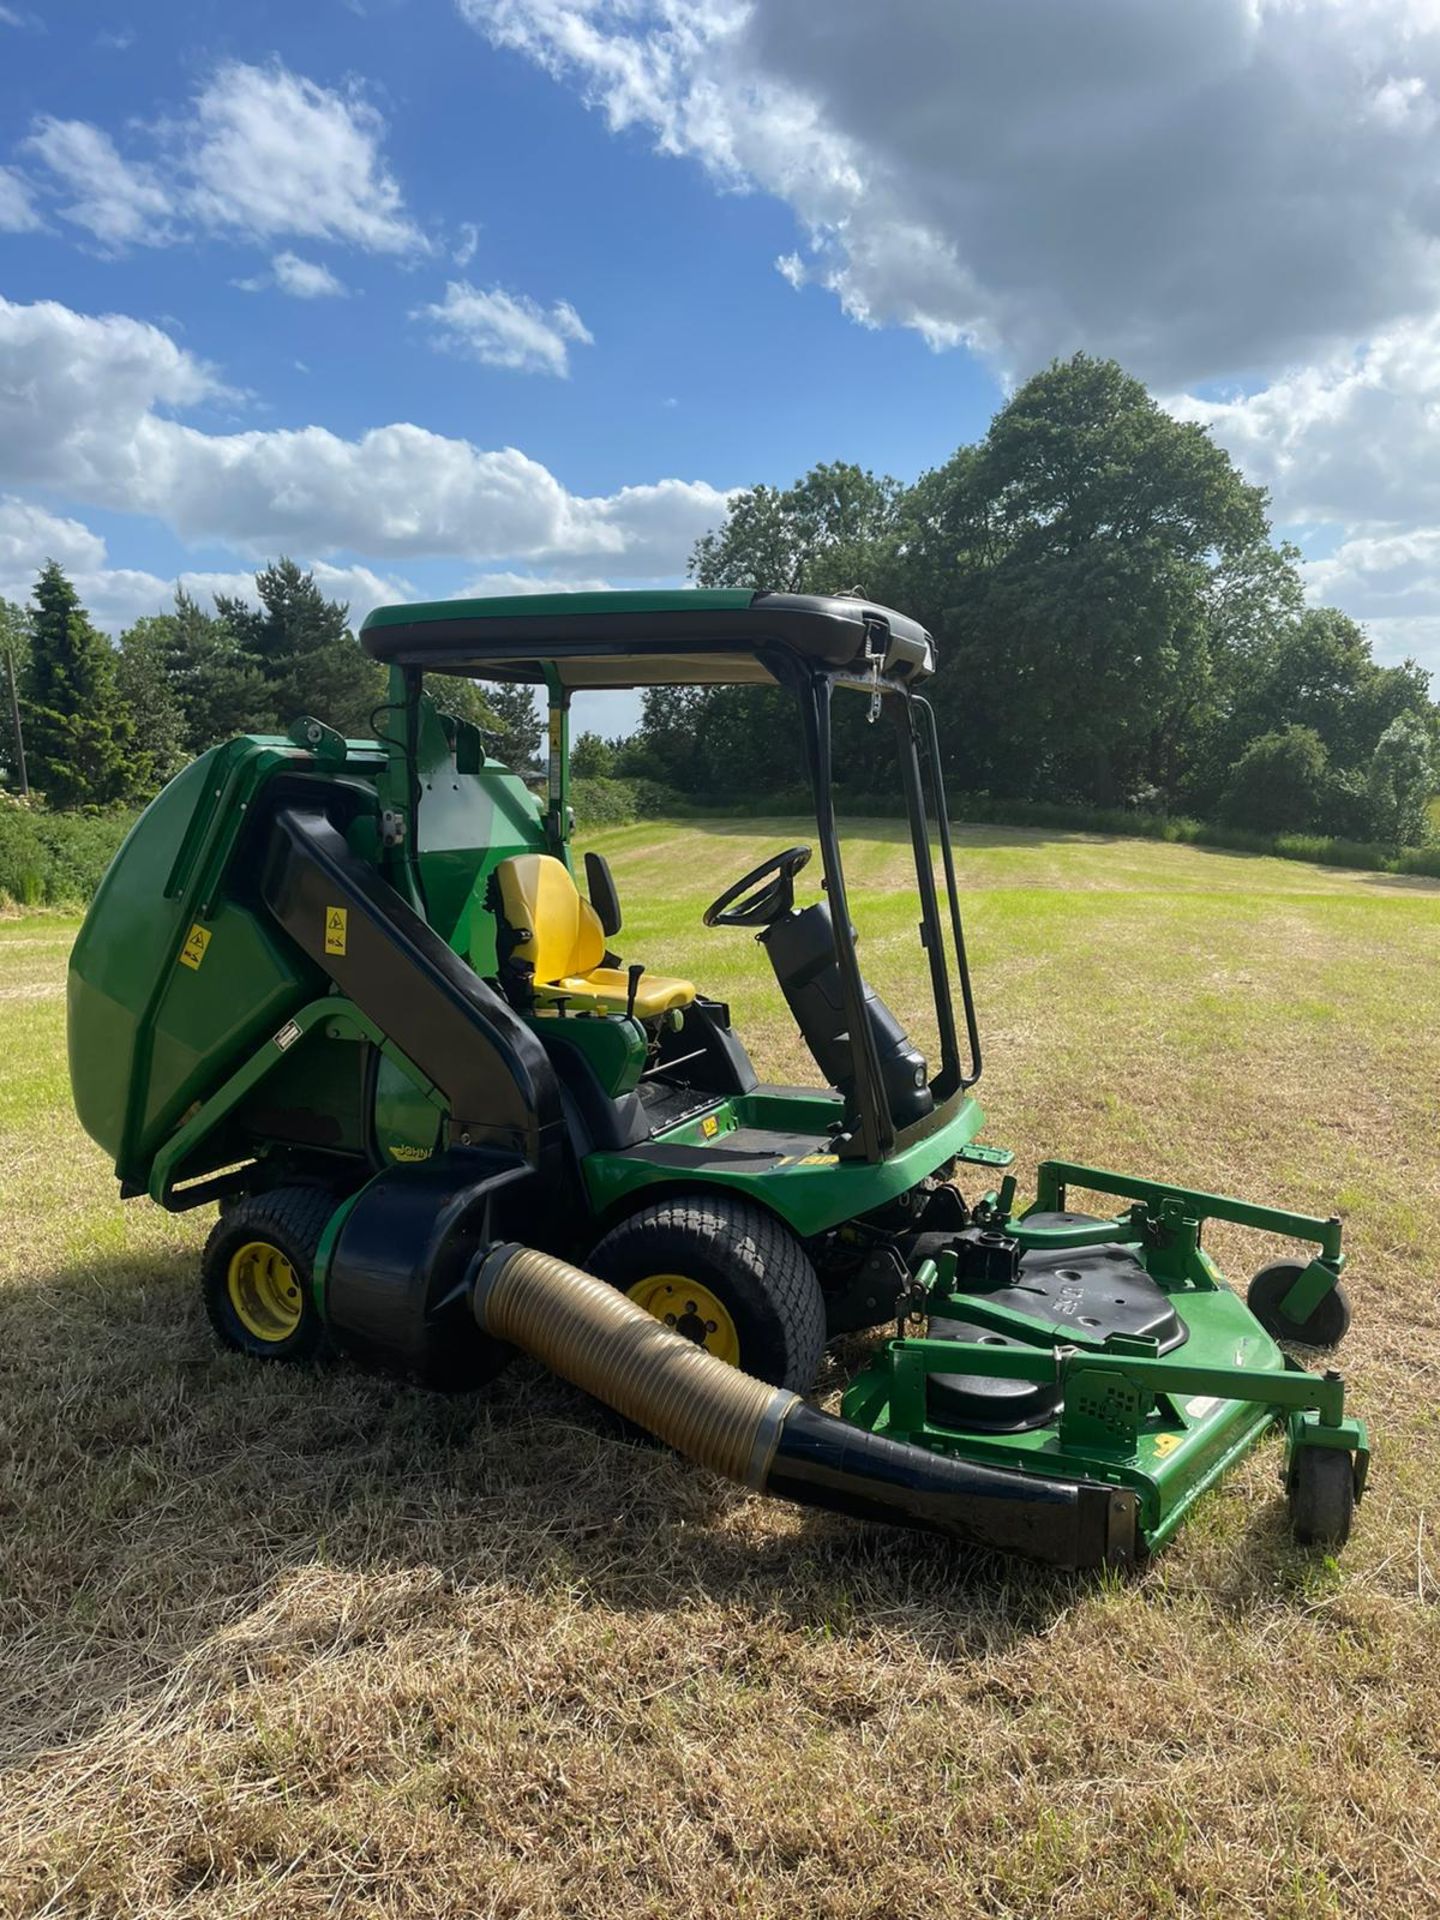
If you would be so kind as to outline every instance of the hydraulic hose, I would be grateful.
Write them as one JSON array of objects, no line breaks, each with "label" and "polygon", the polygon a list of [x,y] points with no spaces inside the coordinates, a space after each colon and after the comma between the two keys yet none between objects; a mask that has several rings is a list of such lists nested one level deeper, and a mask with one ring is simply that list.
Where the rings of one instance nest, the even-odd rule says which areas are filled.
[{"label": "hydraulic hose", "polygon": [[753,1379],[676,1333],[608,1284],[554,1257],[513,1244],[501,1244],[482,1254],[474,1266],[473,1309],[482,1331],[521,1349],[691,1459],[748,1487],[808,1506],[928,1531],[1075,1569],[1126,1561],[1136,1556],[1137,1502],[1132,1492],[1095,1482],[1074,1482],[974,1464],[885,1438],[810,1407],[796,1394]]}]

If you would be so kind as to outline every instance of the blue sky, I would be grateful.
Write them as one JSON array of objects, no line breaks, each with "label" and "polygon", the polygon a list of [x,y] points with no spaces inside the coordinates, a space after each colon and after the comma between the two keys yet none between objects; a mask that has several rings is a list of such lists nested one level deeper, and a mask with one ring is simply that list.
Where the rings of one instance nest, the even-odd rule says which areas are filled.
[{"label": "blue sky", "polygon": [[1075,346],[1116,354],[1179,411],[1208,421],[1304,539],[1313,591],[1368,620],[1381,653],[1440,659],[1440,463],[1422,421],[1440,383],[1433,179],[1440,63],[1433,11],[1416,0],[1380,0],[1365,12],[1258,0],[1015,0],[1003,10],[961,0],[828,0],[347,0],[134,8],[0,1],[0,591],[16,598],[53,551],[112,628],[160,603],[177,574],[227,586],[265,555],[288,549],[354,604],[543,582],[672,580],[730,489],[844,456],[908,479],[980,432],[1010,382]]}]

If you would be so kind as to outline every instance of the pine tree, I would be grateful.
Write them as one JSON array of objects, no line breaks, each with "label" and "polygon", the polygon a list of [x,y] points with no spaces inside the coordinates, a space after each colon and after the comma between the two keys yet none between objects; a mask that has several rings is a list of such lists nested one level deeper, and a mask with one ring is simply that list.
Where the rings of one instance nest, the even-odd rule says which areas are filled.
[{"label": "pine tree", "polygon": [[111,804],[125,795],[133,785],[132,725],[119,690],[115,649],[92,625],[65,573],[51,560],[41,572],[34,590],[25,722],[30,781],[58,808]]},{"label": "pine tree", "polygon": [[188,759],[184,711],[167,669],[164,641],[157,629],[161,619],[142,619],[122,635],[116,670],[118,687],[135,732],[132,762],[132,791],[136,798],[149,797],[178,772]]},{"label": "pine tree", "polygon": [[225,619],[206,613],[181,585],[176,591],[174,611],[141,618],[122,637],[122,649],[128,650],[133,644],[149,652],[171,687],[181,713],[183,746],[187,755],[195,755],[238,734],[278,731],[279,721],[273,693],[257,660],[243,649]]},{"label": "pine tree", "polygon": [[524,773],[534,767],[539,755],[541,720],[536,708],[533,689],[526,684],[494,682],[484,685],[483,696],[491,719],[481,722],[486,752],[516,772]]},{"label": "pine tree", "polygon": [[216,596],[217,611],[244,652],[254,657],[270,689],[270,697],[282,727],[303,714],[312,714],[345,734],[369,734],[371,713],[384,696],[384,672],[366,656],[349,630],[347,604],[327,600],[310,574],[286,557],[256,574],[258,609],[235,597]]}]

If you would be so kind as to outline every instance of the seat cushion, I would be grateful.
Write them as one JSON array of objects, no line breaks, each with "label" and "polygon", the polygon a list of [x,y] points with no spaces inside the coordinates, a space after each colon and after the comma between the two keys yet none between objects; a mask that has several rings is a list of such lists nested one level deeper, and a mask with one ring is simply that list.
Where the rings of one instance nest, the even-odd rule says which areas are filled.
[{"label": "seat cushion", "polygon": [[[562,997],[607,1012],[625,1012],[628,1003],[629,983],[625,969],[596,966],[584,974],[570,975],[549,983],[535,982],[536,1000],[542,1002]],[[673,1009],[689,1005],[695,998],[696,988],[686,980],[646,972],[641,976],[636,994],[635,1013],[641,1020],[655,1018]]]}]

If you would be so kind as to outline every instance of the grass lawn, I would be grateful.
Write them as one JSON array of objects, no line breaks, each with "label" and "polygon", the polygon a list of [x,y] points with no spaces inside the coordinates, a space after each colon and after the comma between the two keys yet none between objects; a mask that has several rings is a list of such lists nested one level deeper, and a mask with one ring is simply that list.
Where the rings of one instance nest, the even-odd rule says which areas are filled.
[{"label": "grass lawn", "polygon": [[[62,982],[74,921],[45,916],[0,922],[0,1913],[117,1915],[809,1916],[854,1920],[1432,1915],[1440,1901],[1440,884],[1135,842],[976,827],[959,836],[986,1051],[987,1138],[1016,1146],[1022,1174],[1054,1152],[1346,1217],[1355,1321],[1343,1364],[1377,1447],[1371,1490],[1338,1563],[1287,1544],[1274,1443],[1252,1455],[1148,1570],[1128,1580],[1056,1576],[922,1539],[861,1530],[741,1494],[668,1455],[623,1444],[567,1388],[519,1365],[483,1398],[435,1399],[334,1365],[309,1376],[268,1371],[217,1351],[197,1309],[194,1259],[210,1221],[118,1202],[109,1168],[69,1113]],[[601,835],[626,907],[625,951],[727,997],[770,1078],[814,1077],[749,935],[701,929],[702,904],[766,853],[807,835],[800,821],[619,828]],[[866,973],[919,1034],[922,969],[899,823],[858,826],[851,864]],[[1222,1264],[1240,1281],[1273,1250],[1232,1230],[1213,1236]]]}]

